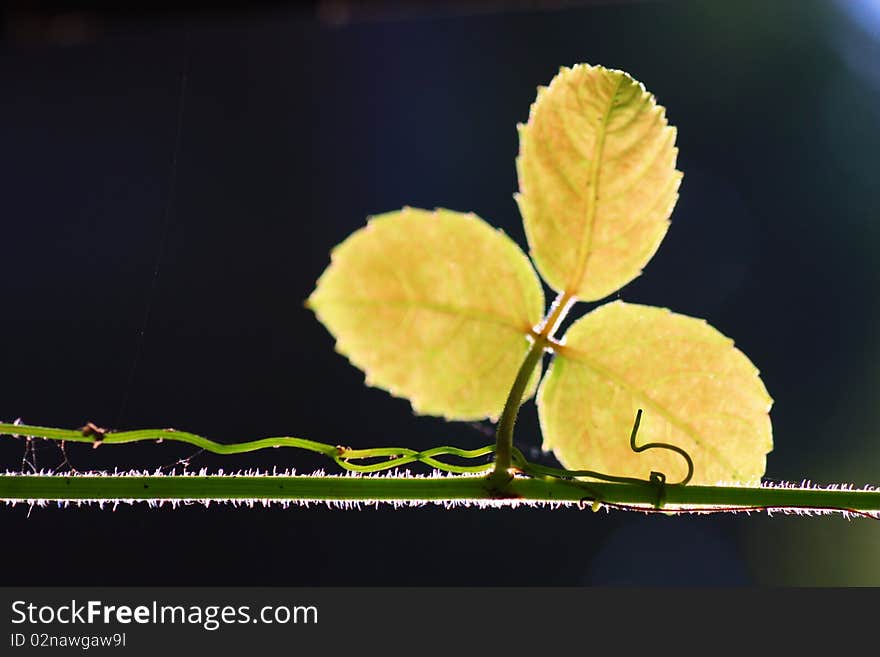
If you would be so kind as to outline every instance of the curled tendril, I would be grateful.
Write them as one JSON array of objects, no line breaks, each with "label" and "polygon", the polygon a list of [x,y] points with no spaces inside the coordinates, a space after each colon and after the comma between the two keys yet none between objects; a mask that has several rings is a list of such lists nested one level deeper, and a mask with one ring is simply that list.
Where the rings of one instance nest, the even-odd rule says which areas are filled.
[{"label": "curled tendril", "polygon": [[[344,469],[360,472],[377,472],[417,462],[423,463],[442,471],[461,474],[484,473],[493,467],[492,462],[475,465],[458,465],[439,460],[439,456],[452,456],[464,459],[474,459],[493,454],[496,446],[490,445],[478,449],[466,450],[449,446],[442,446],[419,452],[405,448],[378,448],[358,450],[340,447],[333,460]],[[583,478],[589,478],[618,483],[649,484],[657,488],[654,508],[662,508],[665,501],[667,481],[665,473],[652,470],[648,479],[611,475],[591,470],[571,470],[541,465],[528,461],[520,450],[514,446],[512,453],[512,465],[525,476],[573,480]],[[687,474],[678,482],[671,485],[686,485],[692,478],[694,471],[693,459],[685,450],[672,444],[656,442],[637,446],[636,441],[643,411],[638,409],[630,437],[630,447],[633,452],[639,453],[652,449],[666,449],[681,455],[687,466]],[[581,500],[601,503],[601,499],[586,482],[578,481],[579,485],[592,495]],[[360,464],[352,461],[366,460],[385,457],[383,461],[367,464]]]},{"label": "curled tendril", "polygon": [[[385,447],[356,449],[292,437],[278,437],[231,444],[219,443],[195,434],[171,429],[152,429],[117,432],[100,427],[91,422],[77,430],[69,430],[0,423],[0,435],[4,434],[76,442],[87,442],[96,447],[103,444],[119,444],[150,440],[171,440],[190,444],[206,451],[221,454],[244,453],[272,447],[292,447],[322,454],[346,470],[363,473],[375,473],[418,462],[448,473],[461,474],[481,474],[493,469],[494,463],[461,464],[451,463],[441,457],[451,457],[470,462],[496,453],[495,444],[473,449],[463,449],[452,446],[440,446],[421,451],[399,447]],[[666,474],[652,470],[648,479],[611,475],[590,470],[570,470],[541,465],[528,461],[519,449],[513,447],[511,461],[513,467],[526,476],[559,479],[574,480],[591,495],[583,499],[598,503],[603,502],[581,477],[620,483],[649,484],[657,487],[656,508],[662,507],[665,498]],[[694,468],[692,459],[686,451],[674,445],[658,442],[637,446],[636,440],[642,413],[639,408],[631,434],[629,447],[637,453],[652,449],[667,449],[680,454],[688,465],[687,475],[674,485],[686,485],[693,476]]]},{"label": "curled tendril", "polygon": [[[665,473],[652,471],[648,479],[611,475],[591,470],[571,470],[535,464],[527,461],[519,449],[513,448],[512,464],[525,474],[531,476],[540,476],[564,479],[589,478],[617,483],[650,484],[657,488],[656,508],[661,508],[665,500],[666,477]],[[632,451],[638,453],[651,449],[666,449],[681,455],[686,462],[688,470],[686,475],[674,485],[685,485],[692,479],[694,472],[694,465],[691,456],[683,449],[672,444],[657,442],[636,446],[636,440],[643,410],[638,409],[630,437],[630,447]],[[582,501],[602,502],[600,498],[588,485],[581,482],[582,486],[593,496]]]},{"label": "curled tendril", "polygon": [[[377,448],[358,450],[340,447],[338,455],[333,457],[335,462],[345,469],[358,472],[377,472],[406,465],[415,462],[420,462],[445,472],[460,474],[482,473],[492,468],[492,463],[484,463],[476,465],[458,465],[439,460],[439,456],[453,456],[465,459],[475,459],[494,453],[496,446],[491,445],[480,448],[467,450],[451,446],[441,446],[423,451],[418,451],[406,448]],[[369,464],[359,464],[351,461],[373,459],[385,456],[386,460]]]}]

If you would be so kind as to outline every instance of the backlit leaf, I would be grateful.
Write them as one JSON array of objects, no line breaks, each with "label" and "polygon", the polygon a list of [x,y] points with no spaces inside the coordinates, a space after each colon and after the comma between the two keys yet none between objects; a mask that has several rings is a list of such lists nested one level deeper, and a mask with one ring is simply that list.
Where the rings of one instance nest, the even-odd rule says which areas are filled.
[{"label": "backlit leaf", "polygon": [[705,322],[664,309],[615,301],[599,307],[572,325],[539,391],[538,404],[545,449],[552,449],[561,463],[569,469],[589,469],[616,475],[647,478],[652,470],[665,473],[670,482],[680,481],[687,471],[682,457],[665,449],[651,449],[637,454],[630,449],[629,437],[637,409],[645,409],[636,443],[667,442],[683,448],[692,456],[696,470],[691,483],[711,485],[721,482],[757,484],[765,469],[765,456],[773,448],[769,412],[772,401],[753,364],[730,340]]},{"label": "backlit leaf", "polygon": [[625,72],[582,64],[562,69],[547,88],[540,89],[527,123],[520,127],[520,150],[517,162],[520,190],[517,196],[533,259],[541,275],[555,290],[568,292],[582,300],[599,300],[636,278],[657,249],[668,228],[671,211],[677,199],[681,175],[676,169],[675,129],[667,124],[664,108],[656,104],[654,97]]},{"label": "backlit leaf", "polygon": [[[366,373],[366,382],[410,401],[415,412],[457,419],[495,418],[499,414],[527,350],[529,331],[540,321],[545,303],[540,283],[527,257],[510,238],[474,215],[442,210],[405,209],[376,216],[333,250],[331,264],[322,275],[307,304],[336,339],[336,349]],[[533,394],[538,381],[535,375],[527,395]]]}]

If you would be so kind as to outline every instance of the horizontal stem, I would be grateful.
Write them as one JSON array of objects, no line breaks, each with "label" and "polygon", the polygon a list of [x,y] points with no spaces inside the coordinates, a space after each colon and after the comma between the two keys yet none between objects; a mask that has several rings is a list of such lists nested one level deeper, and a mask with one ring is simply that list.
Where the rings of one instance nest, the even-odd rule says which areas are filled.
[{"label": "horizontal stem", "polygon": [[[0,435],[6,435],[92,443],[96,445],[124,444],[146,440],[169,440],[187,443],[220,454],[243,453],[271,447],[293,447],[323,454],[344,468],[363,472],[406,465],[415,461],[466,476],[426,477],[377,476],[176,476],[104,475],[100,473],[42,475],[18,474],[0,475],[0,501],[16,502],[21,501],[209,500],[342,501],[449,501],[548,503],[597,503],[618,508],[661,509],[665,511],[713,511],[759,509],[844,511],[880,516],[880,489],[851,490],[843,487],[819,488],[784,486],[745,487],[695,486],[648,481],[594,481],[588,477],[576,480],[578,473],[539,466],[528,462],[518,453],[516,469],[533,476],[516,476],[502,489],[492,477],[474,476],[492,468],[492,464],[456,465],[437,460],[440,455],[470,460],[490,455],[494,446],[466,450],[446,445],[419,452],[405,448],[354,449],[286,436],[225,445],[191,433],[169,429],[157,429],[111,432],[92,425],[73,430],[17,424],[0,423]],[[380,458],[380,463],[361,465],[350,461]]]},{"label": "horizontal stem", "polygon": [[[658,487],[652,483],[629,484],[515,477],[500,498],[486,477],[470,476],[421,477],[305,476],[182,476],[0,475],[0,501],[149,500],[187,500],[364,501],[518,501],[526,503],[602,503],[623,508],[636,507],[651,510],[658,501]],[[663,491],[664,511],[729,511],[755,509],[848,511],[875,515],[880,513],[880,490],[857,490],[792,487],[739,487],[666,485]]]}]

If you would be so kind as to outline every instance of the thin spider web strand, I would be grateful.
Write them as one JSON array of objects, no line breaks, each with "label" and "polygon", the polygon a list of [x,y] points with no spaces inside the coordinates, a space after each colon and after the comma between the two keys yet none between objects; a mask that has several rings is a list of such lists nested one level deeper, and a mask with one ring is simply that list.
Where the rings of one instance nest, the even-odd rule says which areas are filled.
[{"label": "thin spider web strand", "polygon": [[151,319],[154,304],[158,289],[159,278],[175,216],[173,212],[175,197],[178,163],[181,145],[185,110],[185,102],[189,73],[190,36],[188,30],[184,36],[184,42],[179,87],[179,94],[174,141],[168,179],[166,202],[163,212],[163,227],[155,258],[151,283],[147,298],[145,310],[137,338],[134,355],[118,412],[116,416],[115,426],[120,426],[124,417],[145,343],[145,335]]}]

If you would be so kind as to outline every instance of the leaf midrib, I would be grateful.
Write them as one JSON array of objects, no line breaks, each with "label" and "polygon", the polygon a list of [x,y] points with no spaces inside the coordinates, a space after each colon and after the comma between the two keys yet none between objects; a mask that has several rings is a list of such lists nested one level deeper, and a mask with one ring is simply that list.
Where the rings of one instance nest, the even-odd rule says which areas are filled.
[{"label": "leaf midrib", "polygon": [[574,293],[580,288],[590,255],[594,223],[598,202],[598,181],[604,149],[608,123],[614,106],[614,101],[623,82],[623,76],[618,76],[614,89],[609,97],[607,108],[598,127],[592,160],[590,164],[590,194],[588,198],[586,221],[578,249],[577,268],[567,291]]}]

